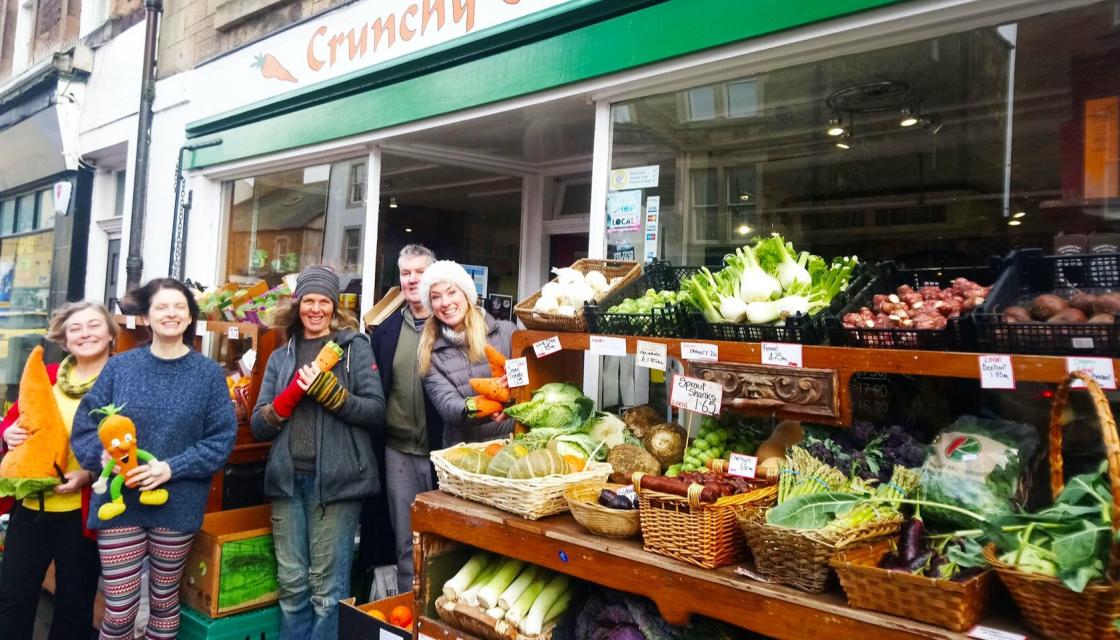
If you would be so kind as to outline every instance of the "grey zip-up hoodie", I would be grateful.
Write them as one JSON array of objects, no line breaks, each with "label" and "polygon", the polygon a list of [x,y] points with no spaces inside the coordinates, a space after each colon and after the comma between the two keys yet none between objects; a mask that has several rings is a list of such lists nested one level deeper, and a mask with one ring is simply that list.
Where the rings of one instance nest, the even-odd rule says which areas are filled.
[{"label": "grey zip-up hoodie", "polygon": [[[509,435],[513,427],[512,419],[500,422],[471,420],[467,417],[465,403],[467,398],[474,394],[469,385],[470,378],[483,378],[490,377],[489,363],[484,359],[476,363],[469,362],[464,348],[454,344],[441,334],[433,345],[430,371],[423,381],[429,398],[444,422],[444,448],[463,442],[477,442],[495,439]],[[510,356],[512,332],[517,328],[512,323],[498,320],[486,313],[487,333],[487,342],[506,356]],[[431,449],[438,448],[430,444]]]},{"label": "grey zip-up hoodie", "polygon": [[[316,406],[316,490],[321,504],[364,499],[377,494],[381,489],[377,464],[370,441],[369,430],[384,421],[385,402],[378,372],[368,337],[352,330],[343,330],[333,339],[346,352],[332,372],[350,393],[337,414]],[[289,450],[289,432],[271,409],[272,400],[292,381],[298,366],[293,336],[284,349],[277,349],[270,356],[250,426],[254,438],[260,441],[274,441],[266,466],[264,486],[265,495],[272,498],[291,498],[294,494],[294,467]],[[314,399],[306,396],[301,402],[315,403]]]}]

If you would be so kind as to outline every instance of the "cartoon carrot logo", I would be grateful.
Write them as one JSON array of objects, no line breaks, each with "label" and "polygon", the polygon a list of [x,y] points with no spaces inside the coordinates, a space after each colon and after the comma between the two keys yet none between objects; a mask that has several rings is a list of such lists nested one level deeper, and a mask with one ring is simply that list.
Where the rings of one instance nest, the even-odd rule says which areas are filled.
[{"label": "cartoon carrot logo", "polygon": [[251,66],[256,69],[260,70],[263,77],[267,79],[274,79],[296,83],[299,82],[280,62],[275,56],[269,53],[256,55],[255,61]]}]

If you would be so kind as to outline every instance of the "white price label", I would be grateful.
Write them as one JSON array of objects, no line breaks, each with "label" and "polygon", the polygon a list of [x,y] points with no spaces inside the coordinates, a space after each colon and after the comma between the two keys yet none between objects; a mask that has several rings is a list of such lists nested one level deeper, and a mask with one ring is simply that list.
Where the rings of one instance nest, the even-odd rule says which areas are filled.
[{"label": "white price label", "polygon": [[136,329],[137,325],[136,316],[132,315],[125,315],[126,324],[126,328],[130,330]]},{"label": "white price label", "polygon": [[533,346],[535,354],[538,359],[557,352],[561,351],[562,347],[558,336],[553,336],[534,343]]},{"label": "white price label", "polygon": [[404,640],[404,636],[392,631],[380,627],[379,632],[379,636],[378,640]]},{"label": "white price label", "polygon": [[663,371],[665,371],[667,366],[667,348],[665,344],[638,340],[636,354],[636,366]]},{"label": "white price label", "polygon": [[[1067,360],[1067,372],[1084,371],[1091,375],[1103,389],[1113,390],[1117,388],[1115,373],[1112,359],[1106,358],[1070,357]],[[1082,388],[1086,385],[1077,379],[1071,386],[1075,388]]]},{"label": "white price label", "polygon": [[719,416],[722,400],[722,386],[718,383],[685,376],[677,374],[673,376],[670,403],[674,407],[712,416]]},{"label": "white price label", "polygon": [[1075,337],[1071,339],[1071,344],[1072,348],[1090,350],[1094,348],[1094,340],[1090,337]]},{"label": "white price label", "polygon": [[977,625],[968,632],[968,637],[980,640],[1026,640],[1027,636],[1017,633]]},{"label": "white price label", "polygon": [[527,386],[529,383],[529,377],[527,367],[527,359],[524,357],[507,359],[505,364],[508,387],[513,388]]},{"label": "white price label", "polygon": [[204,320],[198,320],[196,323],[196,334],[201,334],[206,332],[207,328],[207,322]]},{"label": "white price label", "polygon": [[727,474],[750,478],[755,478],[757,470],[758,458],[754,456],[736,453],[730,453]]},{"label": "white price label", "polygon": [[235,324],[227,328],[227,337],[232,340],[240,339],[240,334],[239,329]]},{"label": "white price label", "polygon": [[1016,386],[1011,356],[1005,355],[978,355],[981,387],[985,389],[1007,389],[1014,390]]},{"label": "white price label", "polygon": [[618,489],[615,493],[618,495],[626,497],[632,500],[635,498],[636,494],[633,485],[628,485]]},{"label": "white price label", "polygon": [[718,350],[718,345],[705,343],[682,342],[680,345],[682,359],[701,362],[717,362],[719,357]]},{"label": "white price label", "polygon": [[773,343],[763,342],[761,345],[761,364],[770,365],[794,367],[803,367],[803,354],[802,345],[798,344],[780,343]]},{"label": "white price label", "polygon": [[623,356],[627,355],[626,342],[625,338],[621,338],[593,335],[590,338],[590,346],[589,351],[595,354],[609,356]]}]

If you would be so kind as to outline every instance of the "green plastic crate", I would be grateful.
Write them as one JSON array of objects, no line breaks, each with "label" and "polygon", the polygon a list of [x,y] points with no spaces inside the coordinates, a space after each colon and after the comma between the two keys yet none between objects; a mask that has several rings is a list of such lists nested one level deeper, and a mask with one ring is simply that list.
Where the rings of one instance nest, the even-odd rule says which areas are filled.
[{"label": "green plastic crate", "polygon": [[275,640],[279,639],[280,619],[280,611],[278,605],[216,619],[212,619],[184,605],[181,609],[181,620],[178,638],[182,640]]}]

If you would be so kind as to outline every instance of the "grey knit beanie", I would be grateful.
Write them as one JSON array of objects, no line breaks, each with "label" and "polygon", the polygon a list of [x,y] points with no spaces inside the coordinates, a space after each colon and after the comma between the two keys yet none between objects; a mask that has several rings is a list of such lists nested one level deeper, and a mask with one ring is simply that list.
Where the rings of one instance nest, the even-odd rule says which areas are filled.
[{"label": "grey knit beanie", "polygon": [[330,268],[323,266],[312,266],[303,270],[298,276],[293,297],[298,300],[307,294],[316,294],[324,296],[330,299],[337,308],[339,304],[340,290],[339,277]]}]

